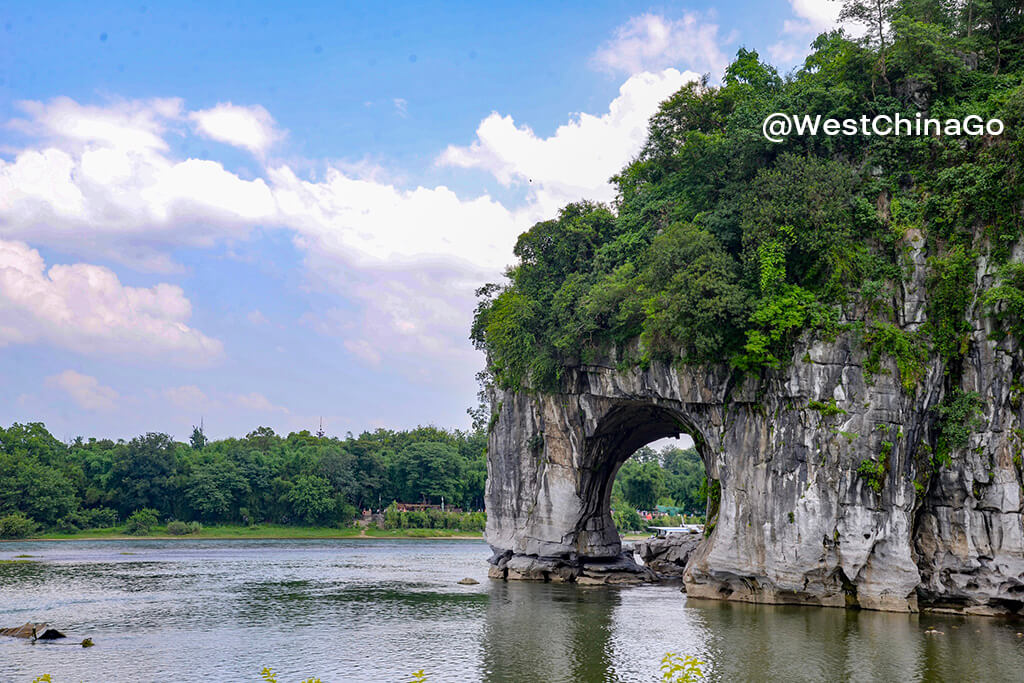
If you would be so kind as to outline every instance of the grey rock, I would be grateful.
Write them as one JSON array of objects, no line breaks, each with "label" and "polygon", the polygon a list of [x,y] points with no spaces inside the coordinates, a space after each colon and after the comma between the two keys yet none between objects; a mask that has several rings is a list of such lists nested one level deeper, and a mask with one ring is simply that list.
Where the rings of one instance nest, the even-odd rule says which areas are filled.
[{"label": "grey rock", "polygon": [[[931,357],[914,392],[903,390],[895,360],[882,356],[883,373],[865,377],[867,351],[857,331],[844,331],[831,340],[804,335],[785,369],[743,379],[725,365],[696,366],[654,361],[646,368],[624,369],[615,355],[566,370],[558,393],[495,390],[491,398],[497,414],[489,436],[486,539],[495,552],[490,575],[513,579],[592,581],[598,575],[594,562],[618,563],[623,549],[609,510],[611,484],[619,467],[636,449],[656,439],[687,433],[693,436],[710,478],[721,483],[720,504],[709,511],[710,536],[685,557],[684,585],[692,596],[756,602],[846,606],[911,612],[923,607],[981,614],[1015,612],[1024,605],[1024,536],[1021,465],[1024,436],[1024,359],[1015,339],[990,340],[991,323],[981,318],[977,296],[968,317],[976,322],[957,387],[939,358]],[[929,460],[937,440],[935,407],[954,388],[978,392],[985,401],[985,427],[971,435],[969,446],[953,453],[953,464],[934,473]],[[907,234],[906,251],[914,275],[895,292],[901,327],[910,331],[926,321],[924,274],[926,259],[918,234]],[[875,491],[857,470],[863,460],[876,459],[888,449],[881,490]],[[982,258],[977,275],[979,289],[992,285],[992,267]],[[832,415],[811,408],[810,401],[833,401],[842,412]],[[855,304],[843,316],[846,323],[864,318]],[[641,577],[645,574],[618,570],[616,577]]]},{"label": "grey rock", "polygon": [[639,555],[644,564],[659,576],[682,576],[689,558],[703,540],[703,536],[699,534],[674,534],[663,538],[653,538],[635,542],[632,546],[632,551]]}]

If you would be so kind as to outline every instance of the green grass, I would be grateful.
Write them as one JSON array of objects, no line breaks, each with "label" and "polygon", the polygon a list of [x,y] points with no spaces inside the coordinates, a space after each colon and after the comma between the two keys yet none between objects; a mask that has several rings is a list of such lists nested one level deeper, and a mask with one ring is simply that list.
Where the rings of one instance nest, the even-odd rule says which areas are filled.
[{"label": "green grass", "polygon": [[123,527],[84,530],[72,533],[60,532],[45,533],[27,540],[143,539],[147,538],[174,539],[277,539],[360,538],[441,538],[464,537],[477,538],[482,537],[482,533],[443,529],[407,529],[385,530],[370,528],[365,530],[355,527],[318,527],[264,524],[256,526],[230,525],[204,526],[198,534],[176,536],[167,534],[165,525],[156,526],[148,536],[135,536],[126,534]]}]

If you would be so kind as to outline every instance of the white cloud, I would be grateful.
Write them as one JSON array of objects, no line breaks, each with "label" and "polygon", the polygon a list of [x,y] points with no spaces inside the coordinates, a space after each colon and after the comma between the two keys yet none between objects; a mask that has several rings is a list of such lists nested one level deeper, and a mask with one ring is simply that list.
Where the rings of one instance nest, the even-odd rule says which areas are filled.
[{"label": "white cloud", "polygon": [[25,240],[112,259],[159,272],[176,269],[166,252],[173,246],[209,247],[220,240],[245,237],[252,227],[277,216],[272,192],[263,179],[244,180],[215,161],[198,159],[174,160],[164,137],[181,110],[180,100],[153,100],[113,104],[107,109],[83,106],[63,97],[44,104],[29,101],[19,105],[32,119],[13,122],[20,129],[41,138],[41,144],[18,151],[13,160],[0,159],[0,238]]},{"label": "white cloud", "polygon": [[481,168],[491,173],[504,185],[528,184],[542,214],[550,215],[567,202],[584,198],[605,201],[614,199],[614,190],[608,180],[638,153],[646,139],[648,120],[662,102],[688,82],[699,79],[698,73],[670,68],[658,73],[642,73],[632,76],[620,87],[619,94],[610,104],[608,112],[599,116],[583,113],[576,115],[547,138],[540,138],[528,126],[516,124],[512,116],[493,113],[480,123],[475,140],[468,147],[450,146],[439,156],[438,164],[468,168]]},{"label": "white cloud", "polygon": [[843,3],[837,0],[789,0],[793,13],[799,18],[795,21],[787,19],[784,23],[784,31],[791,33],[820,33],[835,28],[839,22],[839,16]]},{"label": "white cloud", "polygon": [[322,181],[303,181],[287,166],[268,170],[283,223],[296,231],[298,244],[305,249],[314,265],[326,260],[337,265],[366,267],[434,259],[453,260],[499,268],[507,260],[511,245],[521,227],[513,213],[487,195],[463,200],[447,187],[402,189],[394,185],[350,176],[335,168],[329,168]]},{"label": "white cloud", "polygon": [[718,36],[718,25],[708,22],[697,13],[690,12],[675,20],[659,15],[647,13],[632,18],[616,30],[613,38],[602,46],[593,56],[594,64],[604,70],[614,73],[634,74],[645,71],[655,71],[671,66],[682,66],[702,73],[707,71],[716,76],[722,73],[728,61],[721,49],[721,43],[728,42]]},{"label": "white cloud", "polygon": [[394,106],[396,111],[401,117],[406,118],[408,115],[408,103],[405,99],[401,98],[395,98],[393,101]]},{"label": "white cloud", "polygon": [[250,411],[272,413],[276,412],[286,414],[290,411],[285,407],[273,404],[267,397],[260,393],[256,392],[236,395],[233,398],[235,403],[242,408]]},{"label": "white cloud", "polygon": [[48,269],[40,254],[23,243],[0,240],[0,346],[39,342],[85,354],[125,354],[140,357],[159,358],[182,365],[205,365],[219,358],[223,351],[222,343],[185,324],[191,315],[191,304],[179,287],[162,283],[148,289],[124,286],[112,270],[91,264],[55,265]]},{"label": "white cloud", "polygon": [[799,43],[795,41],[788,41],[784,40],[774,43],[768,47],[768,55],[772,63],[776,65],[787,66],[795,64],[808,54],[808,48],[804,47]]},{"label": "white cloud", "polygon": [[214,140],[245,149],[258,156],[264,155],[274,143],[282,137],[282,133],[276,129],[275,121],[268,111],[261,106],[237,106],[229,102],[219,104],[209,109],[191,112],[188,117],[194,124],[199,134]]},{"label": "white cloud", "polygon": [[108,412],[116,408],[119,395],[115,390],[110,387],[100,384],[96,378],[70,369],[58,374],[47,378],[46,385],[58,388],[66,393],[80,408],[90,411]]},{"label": "white cloud", "polygon": [[810,51],[809,43],[818,34],[838,28],[843,28],[848,36],[858,37],[864,34],[864,27],[849,22],[840,23],[839,16],[843,3],[837,0],[788,0],[794,17],[783,20],[783,37],[777,42],[769,46],[768,53],[773,62],[780,66],[791,66],[801,61]]},{"label": "white cloud", "polygon": [[130,150],[166,150],[168,146],[164,136],[169,127],[182,116],[183,104],[180,98],[161,98],[142,100],[116,100],[102,107],[82,105],[67,97],[56,97],[48,103],[29,101],[18,102],[17,106],[28,115],[29,119],[15,119],[9,123],[10,127],[32,136],[46,140],[59,141],[78,150],[91,145]]},{"label": "white cloud", "polygon": [[[339,326],[336,319],[311,323],[317,330],[327,325],[349,352],[369,361],[424,354],[440,359],[438,364],[410,364],[410,372],[421,373],[426,366],[442,378],[479,361],[466,339],[473,306],[473,290],[483,282],[500,277],[519,234],[567,202],[587,198],[608,201],[615,195],[607,180],[636,154],[646,137],[647,121],[660,102],[698,74],[669,69],[629,77],[605,113],[575,115],[545,139],[507,115],[493,114],[482,121],[469,147],[450,147],[437,158],[440,164],[486,170],[503,184],[528,187],[527,200],[514,209],[486,194],[465,197],[444,186],[405,186],[364,165],[330,165],[318,176],[303,175],[289,164],[267,165],[256,179],[243,179],[212,159],[178,159],[168,143],[171,135],[189,135],[188,122],[202,120],[185,112],[180,99],[114,103],[107,109],[80,105],[67,99],[21,105],[29,118],[18,125],[43,140],[18,151],[12,161],[0,159],[0,239],[26,240],[79,254],[96,254],[150,270],[173,270],[170,252],[178,246],[205,247],[246,238],[255,226],[290,229],[314,282],[348,298],[357,306],[348,315],[354,324]],[[58,334],[59,325],[33,318],[29,337],[91,352],[118,345],[149,348],[152,353],[219,355],[221,344],[186,326],[187,312],[172,316],[157,314],[125,324],[131,329],[167,326],[158,343],[144,344],[120,333]],[[128,291],[109,270],[83,265],[55,267],[50,273],[91,273],[111,291]],[[29,270],[40,288],[57,289],[53,274],[46,278],[41,261]],[[158,284],[163,300],[188,303],[180,289]],[[11,344],[22,327],[0,324],[0,340]],[[69,315],[91,319],[90,307],[75,301]],[[250,323],[262,324],[256,310],[247,316]],[[58,134],[61,124],[75,135]]]}]

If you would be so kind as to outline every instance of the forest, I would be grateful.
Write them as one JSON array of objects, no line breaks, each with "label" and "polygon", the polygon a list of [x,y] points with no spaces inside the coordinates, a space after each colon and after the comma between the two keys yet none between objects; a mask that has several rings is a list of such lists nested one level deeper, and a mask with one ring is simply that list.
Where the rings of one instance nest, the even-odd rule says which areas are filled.
[{"label": "forest", "polygon": [[6,515],[23,514],[33,527],[64,531],[113,526],[144,510],[158,521],[252,524],[264,522],[313,526],[348,525],[360,510],[386,508],[392,501],[441,503],[442,496],[448,506],[472,510],[483,509],[486,436],[481,430],[464,431],[422,427],[406,431],[378,430],[340,439],[303,431],[281,436],[262,426],[243,437],[209,441],[197,427],[188,443],[177,442],[165,433],[150,433],[128,440],[76,439],[66,444],[54,438],[41,423],[16,424],[0,429],[0,528]]},{"label": "forest", "polygon": [[[341,527],[349,525],[362,509],[384,510],[387,528],[454,528],[470,531],[482,531],[484,515],[468,513],[484,509],[486,430],[479,422],[469,431],[423,427],[402,431],[382,429],[339,438],[302,431],[282,436],[263,426],[242,437],[208,441],[200,428],[195,428],[189,442],[178,442],[164,433],[150,433],[126,440],[76,438],[67,444],[57,439],[40,423],[16,424],[0,429],[0,537],[22,537],[44,531],[71,532],[131,524],[127,531],[145,531],[157,524],[175,524],[169,529],[194,530],[196,524],[272,524]],[[615,496],[620,508],[652,509],[657,503],[702,508],[697,496],[705,473],[696,452],[669,447],[658,453],[645,447],[626,463],[617,480]],[[467,514],[394,510],[393,502],[440,504],[443,500],[448,508],[461,508]]]},{"label": "forest", "polygon": [[[506,282],[481,287],[471,338],[486,353],[497,386],[556,391],[567,368],[609,358],[623,366],[644,366],[653,360],[723,364],[738,375],[768,373],[791,362],[794,341],[806,332],[827,339],[842,329],[855,333],[869,352],[866,373],[878,373],[894,358],[904,390],[913,394],[928,357],[941,357],[953,387],[968,346],[967,308],[974,305],[974,275],[980,258],[996,277],[979,295],[980,310],[993,322],[994,334],[1024,336],[1024,266],[1011,252],[1024,231],[1024,7],[1008,0],[848,0],[841,18],[861,25],[865,36],[854,38],[839,30],[819,35],[803,65],[782,75],[755,52],[741,48],[718,85],[705,78],[670,96],[650,120],[648,140],[639,155],[612,179],[618,194],[611,206],[586,201],[571,204],[519,237]],[[776,144],[762,137],[761,122],[773,112],[841,119],[879,116],[1001,119],[1006,130],[999,136],[793,135]],[[927,323],[911,331],[894,324],[913,243],[927,258]],[[949,401],[965,400],[952,390]]]}]

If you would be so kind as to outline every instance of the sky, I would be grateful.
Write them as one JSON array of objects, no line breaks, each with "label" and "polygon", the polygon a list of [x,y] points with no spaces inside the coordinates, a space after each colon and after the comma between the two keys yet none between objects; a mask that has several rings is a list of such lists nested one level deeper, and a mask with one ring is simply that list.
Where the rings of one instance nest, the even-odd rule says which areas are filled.
[{"label": "sky", "polygon": [[734,0],[643,5],[634,2],[492,3],[110,3],[11,3],[0,0],[0,423],[42,421],[61,440],[81,436],[122,438],[157,430],[184,440],[201,420],[209,437],[240,436],[263,424],[283,433],[322,426],[328,435],[421,425],[467,428],[484,359],[467,340],[477,286],[501,280],[517,236],[570,201],[614,199],[608,180],[637,154],[657,104],[703,73],[716,82],[740,46],[755,50],[785,73],[802,61],[815,35],[834,26],[840,5],[830,0]]}]

